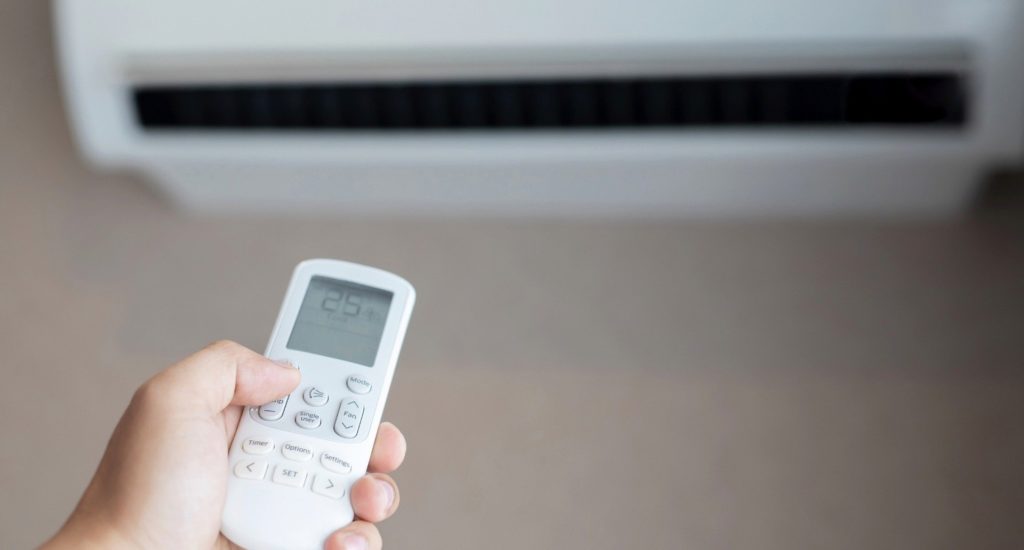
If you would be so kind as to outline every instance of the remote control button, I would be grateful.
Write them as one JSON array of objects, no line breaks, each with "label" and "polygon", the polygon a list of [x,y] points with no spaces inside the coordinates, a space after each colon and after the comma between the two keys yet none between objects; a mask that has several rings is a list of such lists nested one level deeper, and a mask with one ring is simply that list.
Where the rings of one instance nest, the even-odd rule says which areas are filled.
[{"label": "remote control button", "polygon": [[307,461],[311,459],[314,453],[310,448],[300,444],[292,442],[287,442],[282,445],[282,453],[285,458],[296,461]]},{"label": "remote control button", "polygon": [[265,460],[253,459],[239,461],[234,468],[234,473],[237,477],[245,479],[254,479],[256,480],[263,479],[268,468],[268,464]]},{"label": "remote control button", "polygon": [[352,375],[347,380],[347,386],[353,393],[360,394],[366,394],[370,392],[372,388],[372,385],[369,380],[365,377],[357,375]]},{"label": "remote control button", "polygon": [[352,467],[350,463],[339,456],[326,452],[321,454],[321,464],[327,469],[333,472],[341,474],[346,474],[351,473]]},{"label": "remote control button", "polygon": [[255,437],[257,438],[248,438],[243,441],[242,446],[242,450],[248,454],[259,455],[268,454],[274,449],[275,445],[273,441],[269,438]]},{"label": "remote control button", "polygon": [[297,425],[305,429],[314,429],[320,427],[321,423],[321,418],[318,414],[307,411],[301,411],[296,414],[295,421]]},{"label": "remote control button", "polygon": [[304,401],[309,405],[317,407],[327,404],[330,396],[315,386],[311,386],[303,394]]},{"label": "remote control button", "polygon": [[279,465],[274,469],[273,482],[281,484],[296,487],[303,487],[307,475],[305,471],[288,467],[283,465]]},{"label": "remote control button", "polygon": [[346,399],[342,401],[335,427],[336,433],[344,438],[355,438],[358,433],[359,426],[364,412],[364,407],[356,399]]},{"label": "remote control button", "polygon": [[345,490],[339,480],[321,474],[315,476],[312,486],[312,491],[318,494],[326,496],[335,499],[339,499],[344,496]]},{"label": "remote control button", "polygon": [[283,415],[288,398],[285,397],[266,404],[260,407],[259,414],[260,418],[270,421],[274,421],[280,419]]}]

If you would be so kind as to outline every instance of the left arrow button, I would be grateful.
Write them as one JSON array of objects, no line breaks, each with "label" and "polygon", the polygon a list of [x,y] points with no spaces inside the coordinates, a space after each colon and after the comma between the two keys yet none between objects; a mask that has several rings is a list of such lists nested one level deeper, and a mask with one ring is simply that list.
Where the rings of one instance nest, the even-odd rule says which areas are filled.
[{"label": "left arrow button", "polygon": [[268,468],[267,462],[263,460],[244,460],[237,463],[234,468],[234,474],[238,477],[244,479],[263,479]]}]

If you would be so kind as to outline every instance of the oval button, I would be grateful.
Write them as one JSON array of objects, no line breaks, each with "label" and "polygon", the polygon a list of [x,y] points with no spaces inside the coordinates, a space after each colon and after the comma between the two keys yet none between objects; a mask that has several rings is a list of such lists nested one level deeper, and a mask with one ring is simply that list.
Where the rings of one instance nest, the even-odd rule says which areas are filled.
[{"label": "oval button", "polygon": [[315,386],[311,386],[305,390],[303,397],[306,403],[312,406],[319,407],[327,404],[329,398],[328,394],[323,391],[319,388]]},{"label": "oval button", "polygon": [[287,403],[288,398],[287,396],[261,406],[259,410],[259,417],[265,420],[272,421],[280,419],[284,412],[285,407]]},{"label": "oval button", "polygon": [[366,394],[370,392],[372,388],[372,385],[369,380],[365,377],[357,375],[353,375],[348,378],[347,383],[348,388],[353,392],[357,394]]},{"label": "oval button", "polygon": [[274,441],[268,438],[255,437],[257,438],[246,438],[242,444],[242,450],[248,454],[259,455],[270,453],[274,448]]},{"label": "oval button", "polygon": [[352,471],[352,467],[350,463],[339,456],[326,452],[321,454],[321,464],[327,469],[333,472],[343,474],[347,474]]},{"label": "oval button", "polygon": [[307,411],[301,411],[296,414],[295,421],[297,425],[305,429],[313,429],[318,428],[321,424],[321,418],[318,414]]},{"label": "oval button", "polygon": [[282,455],[289,460],[300,461],[309,461],[313,455],[312,449],[301,444],[291,442],[287,442],[282,445]]}]

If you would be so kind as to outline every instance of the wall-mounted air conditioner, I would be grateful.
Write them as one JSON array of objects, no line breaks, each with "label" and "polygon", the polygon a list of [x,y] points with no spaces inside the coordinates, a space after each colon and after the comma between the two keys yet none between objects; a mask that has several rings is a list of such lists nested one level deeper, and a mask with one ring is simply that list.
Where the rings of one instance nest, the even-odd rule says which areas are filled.
[{"label": "wall-mounted air conditioner", "polygon": [[653,0],[379,1],[306,0],[302,2],[66,0],[55,3],[66,95],[80,148],[97,165],[141,170],[184,205],[206,209],[299,209],[329,212],[430,212],[667,215],[944,213],[962,207],[978,177],[993,166],[1018,162],[1024,149],[1024,2],[1013,0]]}]

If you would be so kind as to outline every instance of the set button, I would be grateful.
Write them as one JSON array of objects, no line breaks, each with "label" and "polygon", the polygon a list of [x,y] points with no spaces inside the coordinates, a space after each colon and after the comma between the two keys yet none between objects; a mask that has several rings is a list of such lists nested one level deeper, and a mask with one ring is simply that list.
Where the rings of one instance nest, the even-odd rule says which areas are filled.
[{"label": "set button", "polygon": [[295,417],[295,423],[300,427],[306,429],[315,429],[321,426],[322,422],[319,414],[306,411],[299,411]]},{"label": "set button", "polygon": [[287,466],[279,465],[274,469],[273,482],[294,487],[303,487],[307,474],[304,470],[297,469]]}]

